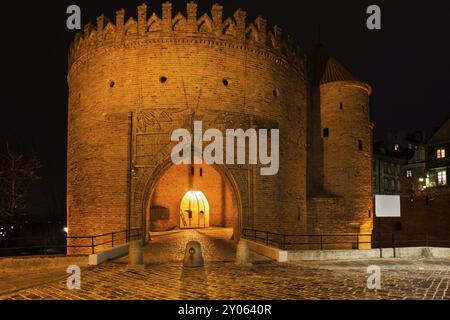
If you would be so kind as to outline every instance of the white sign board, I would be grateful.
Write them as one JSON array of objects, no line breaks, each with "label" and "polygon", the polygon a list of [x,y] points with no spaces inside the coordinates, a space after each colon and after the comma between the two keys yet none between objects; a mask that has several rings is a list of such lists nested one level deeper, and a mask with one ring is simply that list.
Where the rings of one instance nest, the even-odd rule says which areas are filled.
[{"label": "white sign board", "polygon": [[375,195],[375,213],[377,217],[401,217],[401,204],[399,195],[390,196],[386,195]]}]

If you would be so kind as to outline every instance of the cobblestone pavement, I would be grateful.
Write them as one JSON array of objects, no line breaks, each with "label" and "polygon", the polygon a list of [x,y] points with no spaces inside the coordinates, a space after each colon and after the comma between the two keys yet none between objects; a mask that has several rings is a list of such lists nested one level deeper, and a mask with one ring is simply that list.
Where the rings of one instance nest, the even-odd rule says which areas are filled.
[{"label": "cobblestone pavement", "polygon": [[[184,256],[186,245],[191,240],[200,241],[204,257],[206,261],[213,262],[219,261],[226,262],[233,262],[235,259],[236,245],[231,239],[233,235],[233,229],[219,228],[209,228],[211,229],[191,230],[186,230],[160,235],[153,235],[150,244],[145,248],[144,255],[144,260],[146,264],[169,262],[181,262]],[[252,259],[258,261],[270,261],[266,258],[256,254],[252,254]],[[120,261],[127,261],[126,257]]]},{"label": "cobblestone pavement", "polygon": [[[165,236],[157,237],[146,250],[145,267],[140,269],[129,269],[125,258],[96,267],[91,267],[83,271],[81,277],[81,290],[68,290],[64,279],[1,295],[0,299],[136,299],[156,299],[160,300],[177,299],[199,300],[216,299],[224,300],[237,299],[350,299],[401,299],[450,300],[450,260],[425,259],[421,260],[391,260],[324,262],[278,263],[255,256],[253,267],[237,267],[232,261],[234,254],[234,245],[223,237],[228,235],[225,231],[213,230],[203,232],[187,231]],[[204,268],[190,269],[183,268],[180,262],[186,241],[195,238],[202,242],[207,263]],[[381,266],[381,290],[375,291],[367,289],[367,268],[370,264]]]},{"label": "cobblestone pavement", "polygon": [[17,290],[21,288],[25,288],[30,287],[35,285],[39,285],[46,282],[54,282],[56,278],[60,278],[65,277],[65,269],[58,269],[54,270],[41,270],[25,271],[11,272],[13,271],[5,272],[0,273],[0,295]]}]

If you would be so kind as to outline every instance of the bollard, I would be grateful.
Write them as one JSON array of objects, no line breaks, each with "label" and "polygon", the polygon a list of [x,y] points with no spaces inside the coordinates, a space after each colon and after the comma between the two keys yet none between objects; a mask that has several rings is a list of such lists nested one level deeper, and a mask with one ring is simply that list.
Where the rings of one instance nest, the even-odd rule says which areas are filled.
[{"label": "bollard", "polygon": [[141,266],[144,264],[143,259],[143,250],[140,241],[131,241],[129,247],[129,266],[133,266],[133,267],[137,266]]},{"label": "bollard", "polygon": [[238,242],[236,253],[236,259],[235,263],[238,265],[245,266],[252,266],[252,264],[250,261],[250,252],[247,241],[242,239]]},{"label": "bollard", "polygon": [[183,263],[184,267],[200,267],[204,266],[204,260],[200,243],[196,241],[191,241],[187,244]]}]

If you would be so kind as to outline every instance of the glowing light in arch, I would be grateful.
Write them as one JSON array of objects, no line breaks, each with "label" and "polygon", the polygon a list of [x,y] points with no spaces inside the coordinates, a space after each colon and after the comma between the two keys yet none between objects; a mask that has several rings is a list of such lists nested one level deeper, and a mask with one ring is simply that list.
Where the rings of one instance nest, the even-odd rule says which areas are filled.
[{"label": "glowing light in arch", "polygon": [[180,216],[181,220],[180,225],[181,228],[205,228],[209,227],[209,221],[210,207],[207,199],[203,192],[199,191],[188,191],[184,196],[181,201],[180,208]]}]

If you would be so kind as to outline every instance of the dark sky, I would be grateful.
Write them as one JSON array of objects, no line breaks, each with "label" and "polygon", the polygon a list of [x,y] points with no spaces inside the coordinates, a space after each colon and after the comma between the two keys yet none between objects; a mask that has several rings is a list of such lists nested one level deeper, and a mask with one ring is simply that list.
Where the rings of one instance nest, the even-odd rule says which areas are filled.
[{"label": "dark sky", "polygon": [[[248,12],[248,19],[254,19],[259,14],[267,18],[270,24],[277,24],[287,33],[291,34],[306,52],[318,41],[318,25],[321,25],[322,42],[332,54],[357,76],[373,86],[372,111],[376,139],[381,139],[388,130],[401,129],[431,131],[450,115],[450,33],[450,5],[448,1],[432,0],[424,2],[397,0],[383,1],[349,0],[345,1],[327,0],[301,1],[285,0],[270,1],[256,0],[236,0],[210,1],[198,0],[200,15],[209,10],[212,4],[218,2],[224,5],[225,15],[230,15],[239,7]],[[33,147],[39,154],[44,165],[41,181],[63,196],[65,191],[67,91],[66,79],[67,65],[67,50],[75,32],[66,29],[66,7],[71,4],[77,4],[82,8],[83,25],[90,21],[95,23],[95,18],[103,12],[114,21],[116,9],[125,8],[128,16],[136,16],[136,7],[144,1],[94,0],[23,1],[2,2],[2,70],[0,130],[0,142],[3,146],[6,139],[13,145],[24,145]],[[366,8],[373,3],[382,8],[382,31],[369,31],[366,27]],[[149,11],[155,11],[160,15],[160,1],[148,1]],[[175,11],[185,11],[185,1],[174,0]]]}]

